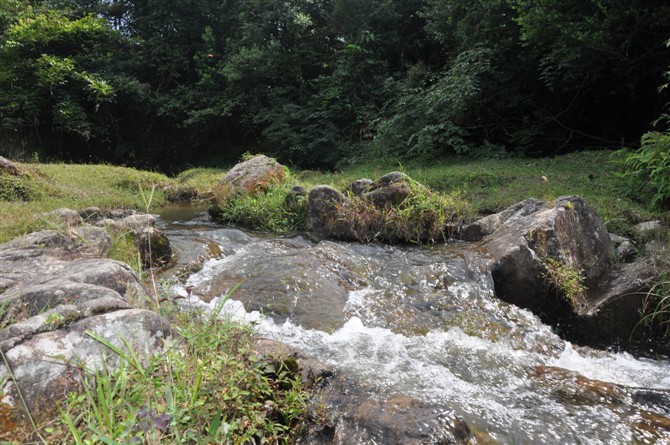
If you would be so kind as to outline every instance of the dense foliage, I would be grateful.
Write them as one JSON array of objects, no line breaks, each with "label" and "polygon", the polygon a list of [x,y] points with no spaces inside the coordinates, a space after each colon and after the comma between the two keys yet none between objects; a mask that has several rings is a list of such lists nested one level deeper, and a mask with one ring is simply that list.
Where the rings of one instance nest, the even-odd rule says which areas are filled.
[{"label": "dense foliage", "polygon": [[670,4],[663,0],[550,0],[539,2],[528,0],[226,0],[0,0],[0,154],[11,155],[19,150],[65,160],[117,162],[171,169],[206,161],[234,162],[244,150],[262,151],[303,167],[332,168],[343,161],[366,157],[439,157],[455,153],[495,155],[507,152],[549,155],[586,147],[618,147],[637,143],[668,100],[656,90],[670,63],[670,53],[664,44],[670,35]]}]

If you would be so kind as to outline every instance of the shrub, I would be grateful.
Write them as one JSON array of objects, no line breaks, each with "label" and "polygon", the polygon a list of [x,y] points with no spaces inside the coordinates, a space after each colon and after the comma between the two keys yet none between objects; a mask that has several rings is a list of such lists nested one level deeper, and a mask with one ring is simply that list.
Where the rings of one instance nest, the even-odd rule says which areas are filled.
[{"label": "shrub", "polygon": [[[620,175],[627,180],[632,193],[649,203],[651,207],[668,207],[670,203],[670,132],[651,132],[642,136],[641,147],[636,151],[623,153],[623,158],[616,161],[624,166],[624,172]],[[616,152],[621,156],[622,152]]]}]

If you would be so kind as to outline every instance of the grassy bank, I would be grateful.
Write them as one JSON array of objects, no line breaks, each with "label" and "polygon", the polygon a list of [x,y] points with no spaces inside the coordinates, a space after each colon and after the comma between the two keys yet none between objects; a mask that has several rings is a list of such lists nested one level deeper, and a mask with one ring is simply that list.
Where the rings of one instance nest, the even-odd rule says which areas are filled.
[{"label": "grassy bank", "polygon": [[[655,218],[668,221],[668,213],[651,210],[635,200],[623,181],[617,176],[618,168],[611,160],[611,152],[597,151],[577,153],[550,159],[533,159],[519,158],[468,160],[455,158],[429,166],[389,164],[356,166],[337,173],[309,171],[293,172],[293,179],[307,187],[319,184],[327,184],[342,188],[355,179],[366,177],[374,179],[390,171],[401,170],[414,179],[437,191],[458,194],[474,208],[476,214],[482,215],[501,210],[514,203],[530,197],[551,200],[563,195],[580,195],[594,207],[610,231],[621,234],[630,234],[629,225]],[[152,172],[143,172],[128,168],[103,165],[38,164],[19,164],[31,176],[0,180],[0,243],[24,233],[47,225],[40,215],[60,207],[78,209],[90,206],[97,206],[106,209],[124,207],[142,210],[147,206],[140,190],[147,192],[155,187],[152,203],[154,208],[162,206],[172,197],[211,190],[225,170],[197,168],[185,171],[175,178]]]},{"label": "grassy bank", "polygon": [[485,215],[499,211],[515,203],[531,197],[540,199],[551,200],[563,195],[580,195],[593,206],[610,231],[622,234],[629,233],[630,225],[655,218],[668,220],[668,213],[651,210],[631,196],[624,181],[617,175],[619,167],[612,162],[612,153],[607,151],[587,151],[554,158],[532,159],[527,158],[471,159],[452,158],[429,166],[408,164],[372,165],[354,167],[335,174],[326,174],[318,172],[302,172],[296,176],[309,183],[330,183],[343,186],[351,181],[362,177],[375,178],[389,171],[400,169],[416,180],[438,191],[445,192],[459,192],[474,208],[478,215]]}]

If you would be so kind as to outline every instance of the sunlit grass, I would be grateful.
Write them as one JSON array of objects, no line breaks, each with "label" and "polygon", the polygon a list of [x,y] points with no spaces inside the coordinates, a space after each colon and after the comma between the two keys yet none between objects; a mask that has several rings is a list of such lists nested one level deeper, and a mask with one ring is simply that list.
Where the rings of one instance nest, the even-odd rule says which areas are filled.
[{"label": "sunlit grass", "polygon": [[27,183],[34,192],[28,201],[10,201],[0,200],[0,243],[34,230],[49,227],[43,218],[44,213],[63,207],[71,208],[76,210],[91,206],[99,207],[103,209],[130,208],[142,210],[146,207],[140,190],[151,190],[155,185],[157,191],[153,198],[153,205],[158,207],[165,203],[165,197],[160,188],[172,181],[169,177],[158,173],[144,172],[129,168],[106,165],[41,164],[21,164],[30,176],[19,180]]},{"label": "sunlit grass", "polygon": [[553,158],[518,158],[482,159],[450,158],[432,165],[394,164],[373,164],[354,166],[337,173],[301,172],[296,176],[309,184],[326,183],[342,187],[354,180],[364,177],[374,179],[390,171],[399,170],[437,191],[460,194],[464,200],[468,201],[480,216],[502,210],[515,203],[531,197],[550,201],[565,195],[579,195],[593,206],[610,231],[629,235],[629,225],[655,218],[668,219],[667,213],[649,210],[644,204],[635,200],[625,183],[617,174],[619,167],[610,161],[611,151],[586,151]]}]

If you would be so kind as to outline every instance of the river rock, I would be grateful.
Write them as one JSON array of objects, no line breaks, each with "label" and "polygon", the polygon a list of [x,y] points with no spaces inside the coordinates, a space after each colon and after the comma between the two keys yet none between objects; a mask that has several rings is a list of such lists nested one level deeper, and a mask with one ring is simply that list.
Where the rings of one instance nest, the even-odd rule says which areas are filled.
[{"label": "river rock", "polygon": [[332,332],[341,327],[345,323],[344,309],[349,298],[350,292],[366,285],[367,281],[356,272],[361,266],[355,254],[342,245],[327,241],[322,241],[316,245],[300,237],[290,239],[272,240],[257,240],[239,247],[223,261],[214,261],[203,266],[203,270],[210,278],[204,283],[199,280],[188,280],[185,284],[190,287],[193,295],[206,302],[234,290],[231,297],[243,303],[247,311],[261,311],[274,319],[278,323],[282,323],[288,318],[306,328]]},{"label": "river rock", "polygon": [[640,223],[634,226],[633,225],[633,230],[636,234],[640,236],[644,236],[650,233],[659,231],[662,227],[660,220],[651,220],[653,221],[648,221]]},{"label": "river rock", "polygon": [[296,443],[304,445],[394,444],[399,445],[426,445],[433,444],[456,445],[476,443],[472,433],[466,422],[449,408],[433,406],[405,395],[395,394],[381,388],[364,384],[343,372],[322,363],[294,348],[272,341],[265,340],[256,347],[261,353],[273,356],[280,360],[296,361],[303,381],[312,390],[313,399],[309,407],[314,422],[306,424]]},{"label": "river rock", "polygon": [[[615,264],[602,282],[600,286],[592,290],[590,302],[583,308],[571,317],[567,317],[563,322],[565,328],[564,333],[565,338],[579,344],[586,344],[597,347],[605,348],[613,344],[624,346],[632,342],[638,341],[647,334],[644,328],[639,324],[643,311],[644,303],[649,291],[657,278],[662,272],[659,263],[648,257],[644,257],[634,262]],[[666,344],[658,347],[658,353],[667,353],[670,349],[670,345]]]},{"label": "river rock", "polygon": [[406,174],[399,172],[392,172],[383,176],[376,181],[369,185],[367,192],[363,193],[363,197],[371,202],[378,208],[384,208],[392,206],[398,206],[410,195],[411,191],[409,184],[410,178]]},{"label": "river rock", "polygon": [[460,233],[460,239],[467,241],[479,241],[486,236],[494,232],[503,224],[509,220],[510,222],[514,220],[538,211],[546,204],[542,201],[530,198],[516,204],[498,213],[489,215],[463,227]]},{"label": "river rock", "polygon": [[283,166],[273,159],[263,155],[258,155],[250,159],[238,164],[231,169],[222,179],[219,184],[233,187],[235,189],[252,192],[264,190],[273,185],[282,183],[286,177],[286,172]]},{"label": "river rock", "polygon": [[[591,207],[579,196],[560,197],[554,204],[546,203],[542,205],[532,201],[514,211],[517,217],[510,218],[484,240],[482,247],[491,259],[489,266],[494,282],[496,294],[499,298],[538,313],[552,314],[562,310],[577,312],[596,298],[596,291],[614,262],[614,250],[609,236],[602,222]],[[555,295],[560,289],[549,281],[547,263],[550,259],[556,267],[580,276],[587,290],[585,295],[575,295],[571,300],[557,299]]]},{"label": "river rock", "polygon": [[346,191],[350,192],[352,195],[361,197],[364,193],[368,191],[373,183],[371,179],[366,178],[362,178],[352,182],[352,183],[347,186]]},{"label": "river rock", "polygon": [[65,208],[61,208],[50,212],[46,214],[46,216],[57,220],[61,222],[67,226],[75,226],[83,224],[83,220],[79,213],[73,210]]},{"label": "river rock", "polygon": [[[117,236],[131,236],[134,247],[139,251],[142,265],[145,268],[161,266],[169,262],[172,256],[172,253],[169,241],[164,232],[155,226],[155,218],[152,214],[134,213],[116,215],[112,213],[107,214],[109,217],[101,219],[96,222],[96,226],[103,227],[111,231]],[[122,216],[119,218],[112,218],[115,216]]]},{"label": "river rock", "polygon": [[307,191],[304,187],[300,186],[293,186],[287,195],[285,199],[284,206],[286,210],[292,213],[296,213],[300,212],[303,207],[305,198],[307,195]]},{"label": "river rock", "polygon": [[337,208],[338,204],[344,201],[344,197],[339,191],[332,187],[325,185],[320,185],[311,189],[308,198],[308,214],[306,222],[306,226],[307,230],[321,236],[328,236],[330,233],[330,227],[337,216]]},{"label": "river rock", "polygon": [[88,333],[106,340],[122,349],[126,348],[123,340],[127,341],[142,360],[162,350],[165,338],[170,337],[170,325],[164,318],[150,311],[132,308],[145,291],[131,268],[126,264],[96,256],[105,252],[109,237],[103,228],[84,225],[68,231],[49,231],[30,234],[0,246],[0,327],[0,348],[10,366],[13,377],[4,363],[0,363],[0,395],[0,425],[19,425],[24,418],[19,391],[34,418],[38,420],[53,414],[54,403],[80,387],[80,376],[83,371],[117,366],[119,358]]}]

